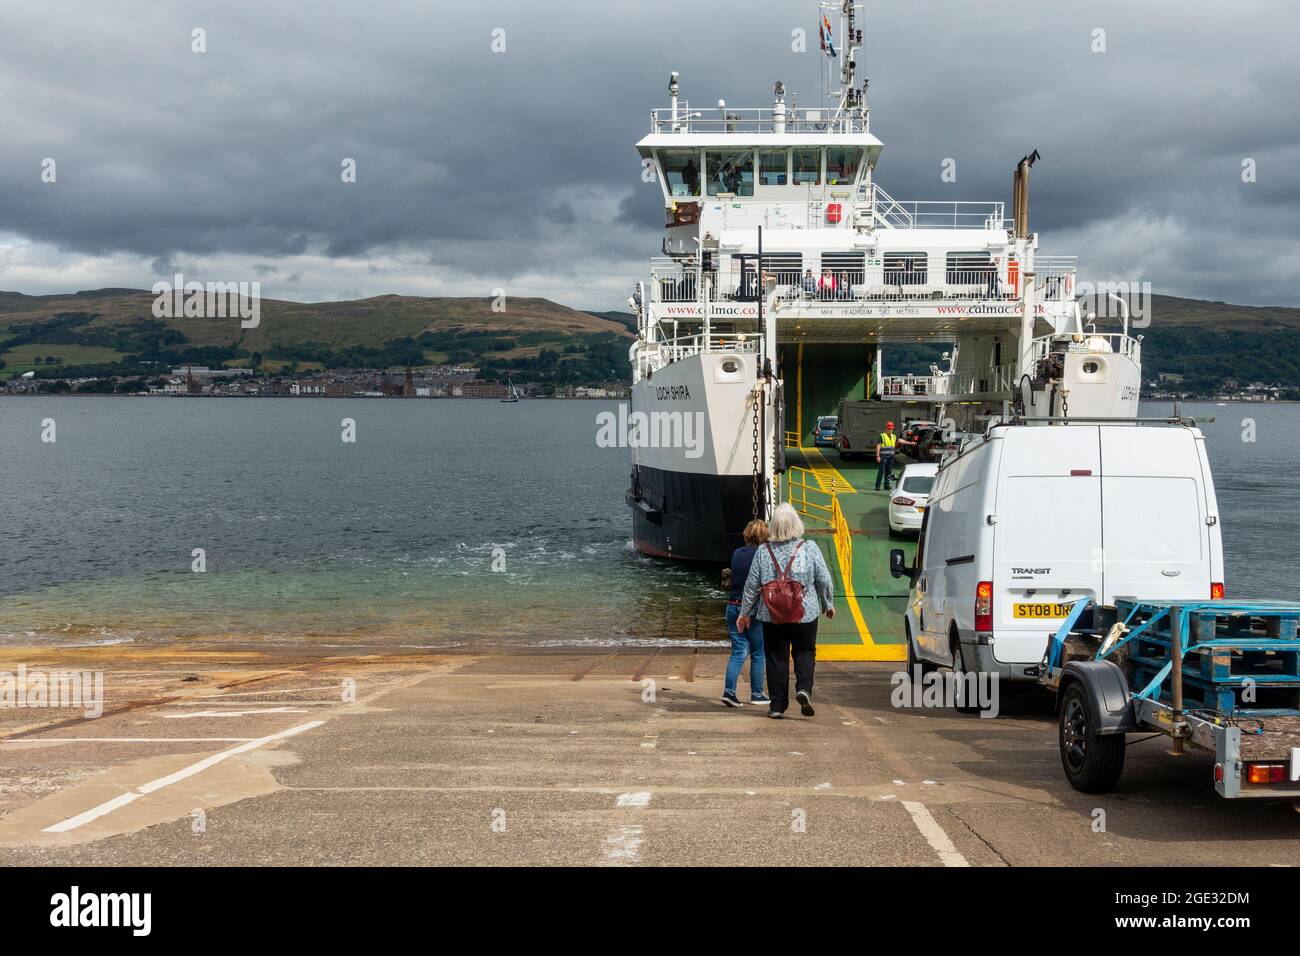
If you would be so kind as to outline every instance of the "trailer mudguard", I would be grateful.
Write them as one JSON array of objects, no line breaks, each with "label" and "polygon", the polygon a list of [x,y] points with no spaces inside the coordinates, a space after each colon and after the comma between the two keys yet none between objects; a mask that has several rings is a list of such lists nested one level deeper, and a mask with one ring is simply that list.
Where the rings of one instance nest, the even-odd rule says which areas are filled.
[{"label": "trailer mudguard", "polygon": [[1083,685],[1089,697],[1092,712],[1097,719],[1097,732],[1103,734],[1126,733],[1136,731],[1137,727],[1129,683],[1122,669],[1109,660],[1092,660],[1088,661],[1071,661],[1064,666],[1059,690],[1063,691],[1070,681],[1078,681]]}]

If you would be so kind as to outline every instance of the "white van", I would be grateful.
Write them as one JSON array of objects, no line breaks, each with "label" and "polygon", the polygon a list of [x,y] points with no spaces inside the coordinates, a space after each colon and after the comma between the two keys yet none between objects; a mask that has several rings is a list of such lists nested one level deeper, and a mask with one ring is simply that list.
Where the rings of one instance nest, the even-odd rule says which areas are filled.
[{"label": "white van", "polygon": [[1047,640],[1081,596],[1109,605],[1116,598],[1209,600],[1223,597],[1223,558],[1215,492],[1200,430],[1178,422],[1109,424],[994,424],[985,436],[970,440],[940,465],[919,537],[916,564],[905,568],[902,550],[890,552],[891,573],[913,580],[905,620],[909,670],[950,664],[954,670],[997,673],[1004,679],[1037,679]]}]

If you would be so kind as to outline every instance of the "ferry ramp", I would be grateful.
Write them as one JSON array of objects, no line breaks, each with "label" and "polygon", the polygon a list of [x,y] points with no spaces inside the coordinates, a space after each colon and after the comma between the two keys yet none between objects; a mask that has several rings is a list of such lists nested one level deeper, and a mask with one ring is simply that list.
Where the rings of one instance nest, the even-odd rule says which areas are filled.
[{"label": "ferry ramp", "polygon": [[834,577],[837,612],[835,620],[822,619],[818,631],[818,659],[845,661],[903,661],[906,656],[902,620],[909,590],[907,579],[894,579],[889,572],[888,550],[901,547],[910,559],[916,548],[915,538],[891,539],[887,518],[888,494],[874,491],[876,462],[863,460],[842,461],[834,451],[794,444],[786,450],[788,469],[781,482],[780,499],[791,501],[804,517],[809,539],[821,548]]}]

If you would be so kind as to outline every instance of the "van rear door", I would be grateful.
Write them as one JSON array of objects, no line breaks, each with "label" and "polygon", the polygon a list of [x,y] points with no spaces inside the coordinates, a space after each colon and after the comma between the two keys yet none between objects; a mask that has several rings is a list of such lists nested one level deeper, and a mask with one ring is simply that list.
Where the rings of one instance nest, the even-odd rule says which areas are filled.
[{"label": "van rear door", "polygon": [[1006,429],[997,493],[994,553],[993,657],[1001,663],[1033,664],[1041,660],[1048,640],[1075,601],[1082,597],[1098,598],[1103,592],[1101,460],[1098,427],[1074,424],[1066,427],[1033,426]]},{"label": "van rear door", "polygon": [[1119,596],[1159,600],[1209,600],[1211,569],[1210,529],[1206,522],[1206,497],[1202,484],[1201,463],[1194,434],[1187,428],[1114,426],[1100,429],[1103,464],[1102,494],[1104,575],[1104,602],[1109,603]]}]

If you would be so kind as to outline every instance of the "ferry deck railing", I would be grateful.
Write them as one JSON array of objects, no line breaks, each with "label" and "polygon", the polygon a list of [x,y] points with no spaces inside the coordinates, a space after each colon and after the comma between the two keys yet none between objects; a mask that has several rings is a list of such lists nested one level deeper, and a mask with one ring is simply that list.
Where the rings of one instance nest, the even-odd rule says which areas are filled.
[{"label": "ferry deck railing", "polygon": [[1136,362],[1140,362],[1141,354],[1141,341],[1135,337],[1124,333],[1101,333],[1090,331],[1079,333],[1058,333],[1038,337],[1033,340],[1033,356],[1035,360],[1045,359],[1050,353],[1069,352],[1080,352],[1085,353],[1106,352],[1123,355]]},{"label": "ferry deck railing", "polygon": [[[680,101],[675,112],[671,107],[652,109],[650,131],[654,133],[735,133],[746,134],[779,132],[780,121],[774,117],[772,108],[746,108],[716,107],[692,109],[687,101]],[[789,108],[785,112],[784,133],[864,133],[868,130],[865,118],[846,114],[836,117],[834,108]]]},{"label": "ferry deck railing", "polygon": [[[764,257],[763,284],[769,293],[775,291],[777,304],[951,301],[974,302],[1019,300],[1021,277],[993,264],[949,268],[946,261],[929,262],[922,255],[883,255],[883,265],[868,270],[860,265],[844,265],[828,256],[824,262],[795,253],[777,253]],[[701,272],[692,259],[678,260],[663,256],[652,259],[650,293],[652,302],[677,303],[727,303],[755,301],[762,287],[755,269],[730,257],[714,258],[709,271]],[[1036,265],[1035,300],[1047,302],[1067,302],[1073,298],[1075,258],[1058,256],[1052,261]]]},{"label": "ferry deck railing", "polygon": [[977,394],[1000,393],[1010,392],[1016,385],[1016,364],[1003,364],[976,370],[940,373],[932,378],[933,396],[938,397],[967,396]]},{"label": "ferry deck railing", "polygon": [[701,333],[660,340],[652,343],[639,343],[633,346],[631,358],[635,364],[635,373],[638,381],[648,372],[657,370],[667,365],[688,357],[706,352],[719,352],[752,353],[757,350],[758,337],[749,337],[742,334],[713,332],[706,336]]},{"label": "ferry deck railing", "polygon": [[908,375],[882,376],[880,380],[881,393],[887,397],[928,397],[935,394],[935,376]]}]

